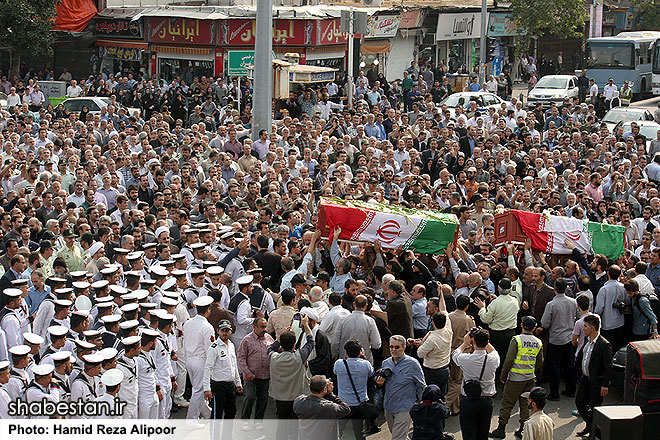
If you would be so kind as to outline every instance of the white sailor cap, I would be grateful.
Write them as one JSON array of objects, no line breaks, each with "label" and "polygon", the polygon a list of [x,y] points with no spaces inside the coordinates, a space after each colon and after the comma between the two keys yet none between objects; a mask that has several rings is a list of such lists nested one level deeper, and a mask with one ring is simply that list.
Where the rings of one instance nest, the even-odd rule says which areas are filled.
[{"label": "white sailor cap", "polygon": [[101,381],[103,385],[112,387],[119,385],[123,381],[124,377],[124,373],[118,368],[114,368],[107,371],[103,373],[101,377]]},{"label": "white sailor cap", "polygon": [[223,268],[220,266],[212,266],[208,268],[207,267],[206,271],[209,275],[214,276],[222,274],[224,272],[224,268]]},{"label": "white sailor cap", "polygon": [[234,230],[223,233],[220,237],[221,239],[226,240],[224,239],[234,238],[234,233],[233,231]]},{"label": "white sailor cap", "polygon": [[161,288],[164,291],[166,291],[176,285],[176,279],[173,277],[164,282]]},{"label": "white sailor cap", "polygon": [[159,277],[165,277],[169,275],[169,271],[162,266],[160,265],[154,265],[149,269],[150,273]]},{"label": "white sailor cap", "polygon": [[147,328],[142,331],[142,334],[146,335],[150,337],[156,337],[160,334],[157,331],[150,328]]},{"label": "white sailor cap", "polygon": [[174,299],[165,296],[161,298],[160,303],[168,307],[173,307],[177,305],[178,303],[178,301]]},{"label": "white sailor cap", "polygon": [[119,269],[118,267],[114,265],[110,265],[100,270],[101,274],[104,275],[111,275],[118,271]]},{"label": "white sailor cap", "polygon": [[98,330],[87,330],[83,331],[83,335],[84,335],[86,339],[92,339],[100,336],[101,334],[102,333]]},{"label": "white sailor cap", "polygon": [[37,334],[29,332],[27,332],[22,334],[25,341],[33,345],[40,345],[44,343],[44,338]]},{"label": "white sailor cap", "polygon": [[206,246],[206,244],[204,243],[195,243],[190,246],[193,251],[204,249]]},{"label": "white sailor cap", "polygon": [[22,290],[15,288],[7,288],[2,292],[6,295],[10,297],[18,297],[22,295]]},{"label": "white sailor cap", "polygon": [[205,274],[206,270],[201,268],[193,268],[189,270],[192,277],[193,276],[197,276]]},{"label": "white sailor cap", "polygon": [[30,346],[24,345],[16,345],[8,349],[8,352],[14,356],[24,356],[28,354],[31,350]]},{"label": "white sailor cap", "polygon": [[105,288],[109,286],[109,281],[107,280],[100,280],[93,283],[92,283],[91,287],[96,290],[104,289]]},{"label": "white sailor cap", "polygon": [[106,361],[110,360],[114,358],[118,355],[118,351],[116,348],[112,347],[108,347],[99,351],[98,350],[98,354],[102,356],[104,361]]},{"label": "white sailor cap", "polygon": [[90,316],[89,312],[85,310],[77,310],[71,313],[74,315],[77,315],[82,317],[85,318]]},{"label": "white sailor cap", "polygon": [[65,361],[66,359],[70,359],[72,358],[72,354],[70,351],[66,350],[61,350],[63,351],[59,351],[52,354],[51,357],[53,361],[58,362]]},{"label": "white sailor cap", "polygon": [[68,288],[67,287],[63,288],[55,289],[55,293],[56,295],[60,295],[69,294],[73,292],[73,288]]},{"label": "white sailor cap", "polygon": [[32,373],[36,376],[45,376],[52,373],[54,370],[54,365],[49,363],[43,363],[32,367]]},{"label": "white sailor cap", "polygon": [[120,311],[123,313],[129,313],[134,312],[138,310],[139,306],[137,303],[133,303],[131,304],[127,304],[120,307]]},{"label": "white sailor cap", "polygon": [[188,275],[186,270],[173,270],[172,273],[173,276],[176,277],[180,277]]},{"label": "white sailor cap", "polygon": [[169,320],[174,321],[175,319],[175,315],[168,313],[164,310],[163,310],[156,316],[160,319],[158,320]]},{"label": "white sailor cap", "polygon": [[98,354],[90,354],[84,355],[82,356],[83,360],[86,364],[100,364],[104,360],[102,356],[101,355],[97,353]]},{"label": "white sailor cap", "polygon": [[88,341],[79,339],[75,339],[75,343],[78,348],[81,349],[91,350],[95,349],[96,346]]},{"label": "white sailor cap", "polygon": [[126,347],[134,345],[140,342],[141,338],[140,336],[129,336],[131,337],[122,338],[121,340],[122,344]]},{"label": "white sailor cap", "polygon": [[70,272],[71,277],[74,278],[79,278],[86,277],[87,275],[87,271],[81,270],[82,271],[78,271]]},{"label": "white sailor cap", "polygon": [[240,286],[241,285],[247,285],[253,282],[254,276],[252,275],[244,275],[236,280],[236,284]]},{"label": "white sailor cap", "polygon": [[135,320],[129,320],[127,321],[121,322],[119,325],[122,330],[127,330],[135,328],[139,326],[139,321]]},{"label": "white sailor cap", "polygon": [[133,252],[127,255],[127,259],[130,260],[136,260],[142,257],[143,257],[144,253],[143,251],[135,251],[137,252]]},{"label": "white sailor cap", "polygon": [[55,325],[47,328],[47,332],[51,335],[57,337],[61,337],[65,335],[70,331],[67,327],[60,325]]},{"label": "white sailor cap", "polygon": [[114,298],[111,296],[106,296],[102,297],[98,297],[96,298],[97,306],[101,304],[107,303],[111,304],[114,303]]},{"label": "white sailor cap", "polygon": [[53,300],[53,302],[56,306],[65,307],[71,307],[73,304],[73,302],[69,300],[64,300],[57,299]]},{"label": "white sailor cap", "polygon": [[121,317],[120,315],[116,314],[109,314],[111,315],[104,316],[100,318],[104,325],[105,324],[110,324],[115,323],[120,321]]},{"label": "white sailor cap", "polygon": [[78,290],[82,290],[87,289],[91,286],[91,284],[85,281],[76,281],[72,283],[73,288]]},{"label": "white sailor cap", "polygon": [[139,302],[143,300],[149,296],[149,292],[147,290],[141,289],[137,289],[133,291],[133,293],[138,301]]},{"label": "white sailor cap", "polygon": [[8,361],[0,361],[0,370],[3,370],[9,367],[10,366],[10,362]]},{"label": "white sailor cap", "polygon": [[111,292],[116,295],[124,295],[124,294],[128,293],[128,289],[127,289],[124,287],[116,285],[115,286],[114,284],[109,287]]},{"label": "white sailor cap", "polygon": [[28,284],[28,280],[26,279],[15,279],[17,280],[12,280],[11,283],[14,286],[27,286]]},{"label": "white sailor cap", "polygon": [[205,295],[206,296],[201,296],[197,298],[193,301],[193,305],[197,307],[204,307],[208,306],[213,303],[213,299],[211,296]]},{"label": "white sailor cap", "polygon": [[121,295],[121,298],[124,302],[135,301],[137,300],[137,295],[134,294],[134,292],[130,292],[132,293],[129,293]]},{"label": "white sailor cap", "polygon": [[181,260],[181,259],[185,258],[185,255],[181,253],[177,253],[179,254],[173,254],[171,255],[171,259],[175,261],[177,260]]}]

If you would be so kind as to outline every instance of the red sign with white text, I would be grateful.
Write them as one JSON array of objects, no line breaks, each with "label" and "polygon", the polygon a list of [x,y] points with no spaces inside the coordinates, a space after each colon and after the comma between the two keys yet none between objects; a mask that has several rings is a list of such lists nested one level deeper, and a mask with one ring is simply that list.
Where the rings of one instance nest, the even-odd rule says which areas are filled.
[{"label": "red sign with white text", "polygon": [[[274,20],[273,37],[273,45],[315,45],[317,33],[315,21],[309,20]],[[220,44],[228,46],[254,46],[255,42],[255,30],[256,24],[255,20],[247,19],[231,19],[229,20],[223,20],[220,24]]]},{"label": "red sign with white text", "polygon": [[201,44],[214,44],[214,39],[215,27],[212,21],[182,18],[173,18],[151,17],[149,20],[149,41],[155,42],[172,43]]},{"label": "red sign with white text", "polygon": [[335,18],[331,19],[322,20],[318,22],[319,30],[319,44],[324,45],[343,44],[347,43],[347,33],[340,32],[340,18]]}]

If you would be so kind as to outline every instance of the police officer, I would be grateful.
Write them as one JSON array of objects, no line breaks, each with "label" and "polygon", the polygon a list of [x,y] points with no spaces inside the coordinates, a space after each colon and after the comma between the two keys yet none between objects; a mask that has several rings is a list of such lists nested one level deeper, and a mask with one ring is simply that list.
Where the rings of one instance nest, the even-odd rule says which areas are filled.
[{"label": "police officer", "polygon": [[150,352],[155,348],[156,340],[158,332],[151,329],[143,329],[141,336],[141,349],[136,361],[140,373],[138,377],[138,418],[143,419],[157,419],[159,414],[159,402],[163,400],[163,392],[156,380],[155,363]]},{"label": "police officer", "polygon": [[620,96],[619,96],[621,103],[622,106],[629,106],[631,102],[632,96],[632,89],[629,85],[629,81],[625,80],[623,85],[620,91]]},{"label": "police officer", "polygon": [[531,316],[525,316],[521,322],[522,334],[512,337],[502,368],[500,380],[504,385],[503,396],[500,410],[498,427],[489,434],[491,438],[505,438],[505,428],[514,405],[518,400],[520,409],[520,427],[515,433],[516,437],[521,437],[524,423],[529,417],[529,410],[526,398],[521,395],[534,387],[536,375],[543,363],[542,341],[532,334],[537,326],[535,318]]},{"label": "police officer", "polygon": [[[55,404],[59,403],[62,391],[55,381],[53,381],[53,376],[54,366],[51,364],[36,365],[32,370],[35,376],[34,381],[30,383],[26,390],[26,400],[28,403],[35,402],[41,402],[43,399],[49,401]],[[48,415],[31,415],[30,418],[48,418]]]},{"label": "police officer", "polygon": [[103,373],[101,380],[106,392],[94,400],[97,402],[108,402],[110,410],[115,415],[107,414],[102,414],[96,417],[98,419],[120,419],[122,416],[117,405],[117,398],[124,376],[123,372],[119,368],[114,368]]},{"label": "police officer", "polygon": [[122,343],[124,348],[124,354],[119,358],[117,367],[125,374],[119,394],[120,399],[127,404],[124,409],[123,419],[138,419],[138,377],[141,372],[138,368],[136,359],[140,352],[140,344],[141,338],[138,336],[130,336],[122,339]]},{"label": "police officer", "polygon": [[219,337],[209,348],[205,364],[204,375],[204,396],[212,405],[213,419],[233,419],[236,414],[236,392],[242,393],[242,387],[234,344],[229,340],[232,330],[232,324],[227,320],[220,320],[218,327]]},{"label": "police officer", "polygon": [[214,329],[207,319],[210,313],[210,306],[213,300],[209,295],[194,299],[193,304],[196,307],[197,315],[186,323],[184,327],[184,343],[187,369],[192,385],[192,393],[187,415],[187,419],[197,419],[201,414],[203,418],[209,418],[211,410],[204,400],[204,367],[209,347],[214,342],[215,336]]}]

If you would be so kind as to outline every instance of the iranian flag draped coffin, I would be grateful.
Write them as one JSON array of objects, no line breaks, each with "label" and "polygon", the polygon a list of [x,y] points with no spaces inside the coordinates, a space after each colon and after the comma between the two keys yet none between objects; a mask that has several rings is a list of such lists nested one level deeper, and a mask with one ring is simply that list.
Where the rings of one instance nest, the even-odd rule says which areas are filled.
[{"label": "iranian flag draped coffin", "polygon": [[526,236],[530,238],[534,250],[556,254],[571,254],[571,249],[567,248],[565,244],[566,239],[570,240],[575,247],[588,254],[602,254],[613,260],[624,253],[624,241],[625,227],[617,225],[612,225],[586,221],[567,217],[512,210],[515,217]]},{"label": "iranian flag draped coffin", "polygon": [[320,203],[318,228],[322,231],[322,236],[329,237],[337,224],[341,229],[340,239],[359,242],[373,242],[379,240],[383,248],[397,248],[401,245],[404,249],[408,249],[427,254],[441,254],[450,242],[454,242],[458,227],[458,222],[455,215],[423,210],[413,210],[400,207],[359,201],[350,201],[334,198],[323,198]]}]

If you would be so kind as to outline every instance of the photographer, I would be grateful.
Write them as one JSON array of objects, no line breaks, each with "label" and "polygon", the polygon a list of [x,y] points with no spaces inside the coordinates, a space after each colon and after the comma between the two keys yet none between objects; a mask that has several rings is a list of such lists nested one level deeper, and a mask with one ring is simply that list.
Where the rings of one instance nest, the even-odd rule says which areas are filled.
[{"label": "photographer", "polygon": [[421,399],[422,393],[426,385],[421,367],[417,360],[405,354],[406,340],[402,335],[393,335],[390,339],[390,349],[391,357],[382,362],[382,368],[375,372],[375,382],[378,387],[386,386],[383,404],[387,424],[392,436],[392,440],[407,440],[411,422],[410,410],[417,401]]},{"label": "photographer", "polygon": [[629,280],[624,285],[627,294],[630,299],[633,316],[633,324],[632,326],[633,340],[637,340],[656,339],[660,338],[657,328],[658,320],[651,307],[649,298],[645,295],[641,295],[639,291],[639,286],[636,280]]},{"label": "photographer", "polygon": [[[452,359],[463,372],[463,379],[460,404],[460,423],[463,440],[487,440],[493,406],[493,397],[496,393],[495,382],[495,374],[500,362],[500,358],[497,352],[489,342],[489,331],[475,326],[466,336],[462,345],[456,349],[452,355]],[[468,353],[470,345],[472,350]]]}]

